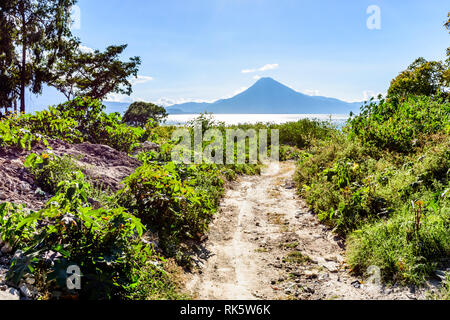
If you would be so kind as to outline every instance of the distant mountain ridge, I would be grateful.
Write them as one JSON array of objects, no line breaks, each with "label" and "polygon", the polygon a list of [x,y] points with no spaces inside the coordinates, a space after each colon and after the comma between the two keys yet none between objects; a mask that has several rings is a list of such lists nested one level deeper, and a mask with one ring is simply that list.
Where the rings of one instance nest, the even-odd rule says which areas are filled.
[{"label": "distant mountain ridge", "polygon": [[173,105],[166,108],[169,114],[200,113],[205,111],[217,114],[347,114],[351,112],[358,112],[362,102],[352,103],[346,102],[333,98],[305,95],[290,88],[271,78],[261,78],[251,87],[245,91],[229,99],[222,99],[212,103],[200,103],[192,102]]},{"label": "distant mountain ridge", "polygon": [[[222,99],[212,103],[203,103],[191,102],[173,105],[166,108],[169,114],[195,114],[207,111],[216,114],[348,114],[351,112],[358,113],[362,102],[352,103],[345,102],[337,99],[319,96],[310,96],[296,91],[271,78],[260,78],[253,86],[241,93],[229,99]],[[103,101],[108,113],[114,112],[125,113],[131,103],[111,102]]]}]

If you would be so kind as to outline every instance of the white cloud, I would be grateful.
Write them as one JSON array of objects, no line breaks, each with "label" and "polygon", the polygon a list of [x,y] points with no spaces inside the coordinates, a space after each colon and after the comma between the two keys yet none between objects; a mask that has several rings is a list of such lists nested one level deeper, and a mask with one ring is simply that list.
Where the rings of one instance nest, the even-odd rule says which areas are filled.
[{"label": "white cloud", "polygon": [[319,90],[311,89],[307,89],[302,92],[304,93],[311,96],[319,96]]},{"label": "white cloud", "polygon": [[145,76],[139,75],[138,76],[130,80],[130,82],[133,86],[136,85],[146,83],[150,81],[154,80],[154,78],[149,76]]},{"label": "white cloud", "polygon": [[375,93],[375,92],[371,90],[366,90],[368,91],[363,91],[363,95],[364,101],[367,101],[371,99],[372,98],[377,99],[379,95],[386,96],[386,94],[380,93]]},{"label": "white cloud", "polygon": [[130,96],[124,95],[123,94],[111,93],[106,97],[105,101],[110,102],[130,103],[134,102],[134,101]]},{"label": "white cloud", "polygon": [[80,45],[79,49],[80,49],[81,52],[86,53],[94,53],[94,49],[90,48],[86,46]]},{"label": "white cloud", "polygon": [[257,75],[256,74],[253,78],[254,80],[258,80],[262,78],[261,76]]},{"label": "white cloud", "polygon": [[217,101],[215,100],[210,100],[196,99],[176,98],[175,99],[162,97],[160,98],[158,98],[155,103],[158,105],[165,107],[166,107],[179,104],[194,102],[197,103],[204,103],[202,102],[211,103]]},{"label": "white cloud", "polygon": [[241,87],[233,93],[230,97],[233,97],[247,90],[249,88],[247,87]]},{"label": "white cloud", "polygon": [[263,67],[255,69],[245,69],[241,71],[241,72],[245,74],[249,73],[260,72],[277,69],[279,66],[279,64],[267,64],[263,66]]}]

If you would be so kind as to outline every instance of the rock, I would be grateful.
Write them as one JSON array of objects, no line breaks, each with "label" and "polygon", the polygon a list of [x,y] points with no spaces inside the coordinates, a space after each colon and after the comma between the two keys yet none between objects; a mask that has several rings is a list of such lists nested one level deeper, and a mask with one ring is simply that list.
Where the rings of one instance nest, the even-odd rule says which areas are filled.
[{"label": "rock", "polygon": [[87,198],[87,200],[92,207],[93,209],[97,210],[101,208],[102,208],[102,204],[98,201],[95,200],[91,198]]},{"label": "rock", "polygon": [[0,190],[0,200],[3,201],[7,200],[7,199],[6,195],[2,192]]},{"label": "rock", "polygon": [[12,248],[9,243],[5,243],[1,250],[1,252],[4,254],[8,254],[12,252]]},{"label": "rock", "polygon": [[357,279],[355,282],[354,280],[351,284],[352,286],[358,289],[361,288],[361,284]]},{"label": "rock", "polygon": [[158,144],[148,141],[146,141],[139,146],[135,148],[134,153],[135,154],[142,153],[140,152],[158,151],[160,150],[160,146]]},{"label": "rock", "polygon": [[339,265],[337,263],[333,262],[325,262],[327,263],[322,263],[322,266],[329,270],[329,272],[333,273],[337,273],[339,269]]},{"label": "rock", "polygon": [[28,278],[25,280],[27,284],[32,285],[36,284],[35,283],[35,279],[31,277],[29,278]]},{"label": "rock", "polygon": [[306,278],[310,279],[314,279],[318,277],[317,273],[313,271],[309,270],[305,270],[304,273],[304,274],[306,277]]},{"label": "rock", "polygon": [[37,196],[45,198],[46,197],[46,193],[40,188],[37,188],[35,191],[35,195],[37,195]]},{"label": "rock", "polygon": [[325,280],[330,278],[329,274],[328,273],[324,273],[319,276],[319,280]]},{"label": "rock", "polygon": [[288,190],[291,190],[295,188],[295,183],[293,182],[287,182],[283,187]]},{"label": "rock", "polygon": [[0,291],[0,301],[5,301],[20,300],[20,295],[18,291],[15,289],[11,288],[8,290],[4,291]]},{"label": "rock", "polygon": [[271,285],[275,285],[276,283],[275,279],[274,281],[273,279],[271,282]]},{"label": "rock", "polygon": [[442,270],[437,270],[436,269],[435,274],[441,281],[445,281],[446,279],[446,273]]},{"label": "rock", "polygon": [[303,290],[306,294],[307,293],[314,294],[315,290],[312,288],[308,287],[304,287]]}]

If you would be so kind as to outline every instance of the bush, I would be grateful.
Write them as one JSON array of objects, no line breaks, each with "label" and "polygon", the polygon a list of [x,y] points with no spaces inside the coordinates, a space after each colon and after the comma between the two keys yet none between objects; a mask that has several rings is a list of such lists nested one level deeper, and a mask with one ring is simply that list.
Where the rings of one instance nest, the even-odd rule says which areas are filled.
[{"label": "bush", "polygon": [[[138,268],[140,263],[148,260],[154,254],[149,246],[145,246],[140,241],[144,228],[140,221],[120,207],[111,210],[99,209],[95,210],[87,204],[86,190],[90,187],[80,178],[60,186],[60,191],[47,205],[43,210],[27,214],[7,204],[3,204],[0,208],[1,218],[16,219],[16,223],[2,223],[1,229],[4,240],[15,244],[15,249],[19,249],[14,258],[7,276],[8,280],[16,284],[27,274],[32,273],[39,281],[38,285],[43,289],[51,291],[56,289],[64,290],[67,276],[66,270],[69,265],[77,265],[83,273],[83,284],[80,293],[81,297],[97,299],[102,298],[110,298],[122,294],[133,282],[131,275],[134,268]],[[12,237],[19,238],[20,242],[14,241]]]},{"label": "bush", "polygon": [[41,112],[38,112],[33,115],[23,115],[19,117],[13,116],[7,119],[0,121],[0,146],[17,146],[29,149],[34,141],[42,140],[46,143],[45,137],[53,139],[60,139],[70,143],[76,143],[89,142],[95,144],[105,144],[117,150],[131,153],[134,147],[152,137],[152,126],[141,128],[134,128],[122,123],[122,119],[120,115],[116,113],[107,115],[103,111],[105,107],[97,100],[85,97],[86,98],[77,98],[73,100]]},{"label": "bush", "polygon": [[38,186],[48,193],[52,194],[56,194],[58,186],[63,182],[73,180],[81,170],[70,157],[66,156],[62,157],[58,157],[51,153],[43,153],[40,155],[34,154],[30,154],[25,161],[25,167],[29,168],[29,169],[34,176]]},{"label": "bush", "polygon": [[439,267],[441,263],[446,264],[441,259],[450,255],[450,217],[448,213],[450,209],[449,195],[439,199],[439,207],[434,210],[428,205],[422,208],[420,225],[417,225],[416,214],[410,205],[405,205],[400,212],[387,221],[380,221],[374,224],[367,224],[350,236],[348,244],[348,263],[355,272],[364,272],[369,266],[374,265],[380,268],[384,280],[398,281],[419,284],[423,283],[429,275],[433,274],[435,269]]},{"label": "bush", "polygon": [[219,197],[223,192],[223,181],[220,177],[220,171],[214,166],[205,165],[200,167],[192,166],[177,165],[171,162],[163,164],[148,162],[138,169],[124,181],[125,188],[118,192],[119,203],[134,213],[153,231],[157,232],[161,240],[162,246],[169,255],[177,255],[179,242],[186,239],[199,239],[208,229],[208,225],[217,207]]},{"label": "bush", "polygon": [[442,131],[450,133],[450,103],[447,98],[436,96],[431,97],[421,96],[412,96],[402,100],[395,98],[386,100],[382,100],[378,103],[373,101],[363,106],[360,115],[355,116],[349,121],[347,130],[352,138],[360,139],[365,145],[374,146],[381,149],[402,152],[412,152],[414,148],[421,146],[428,136]]},{"label": "bush", "polygon": [[151,103],[139,102],[135,102],[130,105],[128,109],[125,113],[123,118],[123,122],[129,125],[133,126],[137,126],[144,127],[147,122],[151,119],[158,123],[165,119],[168,115],[165,108],[156,105]]},{"label": "bush", "polygon": [[350,120],[343,133],[333,135],[332,141],[317,141],[311,148],[301,153],[296,178],[300,193],[316,213],[321,221],[333,227],[335,232],[349,239],[348,252],[350,265],[355,272],[364,273],[369,266],[374,265],[382,269],[384,280],[390,280],[420,283],[431,273],[441,260],[449,257],[449,207],[447,195],[450,189],[450,148],[448,102],[440,97],[411,97],[402,102],[384,101],[366,106],[360,115]]}]

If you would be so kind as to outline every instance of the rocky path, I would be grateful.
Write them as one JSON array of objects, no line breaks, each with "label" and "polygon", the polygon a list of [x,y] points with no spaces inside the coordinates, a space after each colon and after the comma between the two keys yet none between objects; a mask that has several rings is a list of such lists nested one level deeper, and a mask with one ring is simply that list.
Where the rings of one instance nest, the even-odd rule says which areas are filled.
[{"label": "rocky path", "polygon": [[264,170],[261,176],[245,176],[231,186],[222,202],[220,211],[211,226],[209,238],[202,249],[197,262],[199,266],[196,272],[190,275],[186,288],[198,299],[216,299],[225,300],[244,299],[248,300],[269,299],[420,299],[425,297],[423,289],[399,287],[394,286],[389,288],[351,276],[345,268],[344,243],[318,222],[317,217],[310,212],[305,204],[296,194],[292,179],[295,172],[295,163],[285,162],[280,164],[272,163]]}]

